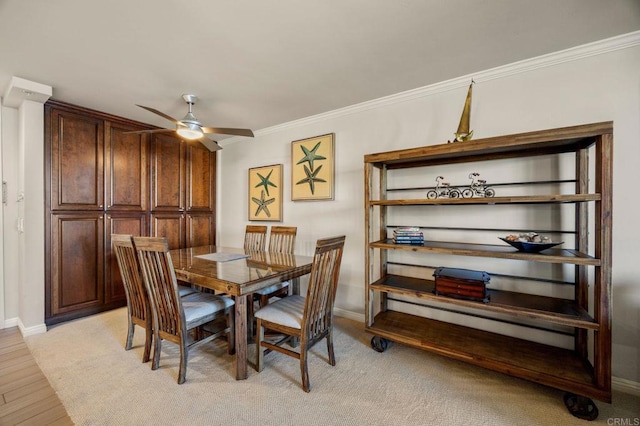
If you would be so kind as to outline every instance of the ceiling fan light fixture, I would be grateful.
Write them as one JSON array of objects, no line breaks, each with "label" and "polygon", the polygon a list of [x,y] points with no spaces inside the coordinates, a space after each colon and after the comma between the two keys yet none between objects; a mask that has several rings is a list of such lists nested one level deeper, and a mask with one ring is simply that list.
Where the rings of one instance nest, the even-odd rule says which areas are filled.
[{"label": "ceiling fan light fixture", "polygon": [[200,139],[203,135],[202,129],[198,125],[190,123],[186,123],[184,127],[179,127],[176,131],[178,135],[186,139],[191,140]]}]

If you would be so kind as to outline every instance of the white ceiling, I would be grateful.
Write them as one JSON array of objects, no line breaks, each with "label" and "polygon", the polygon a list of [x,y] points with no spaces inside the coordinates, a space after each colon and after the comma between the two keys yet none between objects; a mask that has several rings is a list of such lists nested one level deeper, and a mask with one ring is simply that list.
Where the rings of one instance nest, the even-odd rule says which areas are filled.
[{"label": "white ceiling", "polygon": [[200,98],[193,111],[204,126],[243,127],[257,130],[548,53],[640,30],[640,0],[187,0],[0,0],[0,94],[4,93],[12,75],[54,87],[52,98],[164,127],[171,123],[133,104],[148,105],[179,119],[187,112],[180,95],[191,92]]}]

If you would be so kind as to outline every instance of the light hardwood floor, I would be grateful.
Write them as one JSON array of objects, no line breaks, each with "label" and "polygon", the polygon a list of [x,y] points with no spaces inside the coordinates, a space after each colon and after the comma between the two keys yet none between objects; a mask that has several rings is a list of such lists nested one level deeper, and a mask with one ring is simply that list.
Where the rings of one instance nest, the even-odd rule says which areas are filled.
[{"label": "light hardwood floor", "polygon": [[0,330],[0,425],[32,425],[36,426],[47,425],[74,425],[56,394],[34,360],[17,327]]}]

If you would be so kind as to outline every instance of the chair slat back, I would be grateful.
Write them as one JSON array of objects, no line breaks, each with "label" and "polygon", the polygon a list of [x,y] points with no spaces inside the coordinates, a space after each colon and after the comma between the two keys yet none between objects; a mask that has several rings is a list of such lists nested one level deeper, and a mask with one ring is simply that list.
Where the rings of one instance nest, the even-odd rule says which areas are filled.
[{"label": "chair slat back", "polygon": [[149,294],[155,321],[159,332],[164,335],[179,336],[186,334],[184,312],[180,299],[176,277],[169,251],[166,238],[140,237],[134,237],[133,240],[140,266],[141,272]]},{"label": "chair slat back", "polygon": [[111,234],[112,250],[115,254],[120,271],[131,316],[144,321],[150,318],[150,308],[149,297],[142,278],[131,235],[119,234]]},{"label": "chair slat back", "polygon": [[247,251],[264,251],[266,247],[267,226],[255,225],[247,225],[246,227],[244,243],[244,249]]},{"label": "chair slat back", "polygon": [[331,327],[333,318],[333,309],[345,239],[345,236],[341,236],[318,240],[316,246],[312,268],[310,274],[302,326],[304,336],[310,341],[322,335]]},{"label": "chair slat back", "polygon": [[297,231],[297,227],[285,226],[272,226],[271,228],[269,240],[269,252],[286,253],[294,253],[295,243]]}]

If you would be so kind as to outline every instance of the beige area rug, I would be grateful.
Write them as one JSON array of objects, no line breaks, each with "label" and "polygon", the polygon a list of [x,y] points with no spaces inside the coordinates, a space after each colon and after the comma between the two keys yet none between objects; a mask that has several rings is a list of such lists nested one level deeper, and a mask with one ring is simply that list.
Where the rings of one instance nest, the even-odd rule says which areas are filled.
[{"label": "beige area rug", "polygon": [[179,349],[171,343],[164,343],[160,369],[153,371],[141,361],[144,332],[138,327],[132,351],[123,350],[126,331],[126,312],[124,308],[56,326],[44,334],[30,336],[25,339],[35,358],[77,425],[418,425],[542,425],[637,424],[640,417],[640,398],[615,392],[613,405],[597,402],[601,414],[596,421],[589,423],[569,415],[562,401],[563,392],[469,365],[395,343],[383,353],[376,352],[369,347],[370,336],[363,331],[362,324],[342,318],[336,318],[335,341],[337,364],[334,368],[327,363],[326,345],[320,342],[311,351],[309,368],[312,389],[309,394],[302,391],[298,360],[276,353],[266,355],[265,370],[259,374],[251,367],[248,380],[236,381],[232,359],[226,352],[226,342],[215,343],[190,351],[186,384],[177,385]]}]

